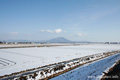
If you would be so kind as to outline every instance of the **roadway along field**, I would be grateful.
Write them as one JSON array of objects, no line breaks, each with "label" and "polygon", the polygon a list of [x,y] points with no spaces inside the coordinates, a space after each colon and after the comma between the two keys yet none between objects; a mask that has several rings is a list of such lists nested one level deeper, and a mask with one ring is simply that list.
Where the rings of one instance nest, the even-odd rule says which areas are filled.
[{"label": "roadway along field", "polygon": [[[78,67],[72,70],[60,75],[50,79],[51,80],[101,80],[101,78],[108,72],[110,68],[114,66],[119,59],[120,61],[120,53],[118,54],[116,54],[102,59],[95,61],[91,63],[88,63],[84,65]],[[119,80],[119,76],[117,75],[111,75],[113,76],[109,75],[107,76],[110,78],[105,78],[105,79],[103,78],[102,80]],[[117,72],[119,72],[118,70]],[[116,73],[115,71],[114,73]]]}]

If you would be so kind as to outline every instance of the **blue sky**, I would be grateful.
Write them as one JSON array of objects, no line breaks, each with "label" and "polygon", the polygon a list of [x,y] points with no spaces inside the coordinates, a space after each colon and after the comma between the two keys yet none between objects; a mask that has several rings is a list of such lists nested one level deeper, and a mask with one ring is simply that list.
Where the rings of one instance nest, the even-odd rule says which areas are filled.
[{"label": "blue sky", "polygon": [[35,40],[33,41],[45,40],[57,37],[64,37],[71,40],[76,41],[120,41],[120,36],[119,38],[120,32],[120,0],[0,0],[0,40]]}]

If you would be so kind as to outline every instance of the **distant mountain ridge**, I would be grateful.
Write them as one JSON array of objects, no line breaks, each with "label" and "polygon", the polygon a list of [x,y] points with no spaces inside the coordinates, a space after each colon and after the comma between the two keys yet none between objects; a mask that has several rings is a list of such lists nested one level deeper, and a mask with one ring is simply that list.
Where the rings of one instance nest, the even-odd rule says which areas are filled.
[{"label": "distant mountain ridge", "polygon": [[65,38],[61,37],[56,37],[58,38],[52,38],[54,39],[47,40],[47,42],[52,43],[70,43],[74,41],[71,41]]},{"label": "distant mountain ridge", "polygon": [[55,38],[48,40],[35,41],[31,40],[8,40],[4,42],[31,42],[44,43],[91,43],[88,41],[72,41],[67,39],[63,37],[58,37],[56,38]]}]

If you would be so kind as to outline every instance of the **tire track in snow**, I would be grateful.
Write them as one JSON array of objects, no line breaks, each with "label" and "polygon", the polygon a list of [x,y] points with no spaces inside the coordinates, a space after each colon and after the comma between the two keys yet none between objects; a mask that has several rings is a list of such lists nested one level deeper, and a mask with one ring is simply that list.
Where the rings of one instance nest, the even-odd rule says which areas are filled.
[{"label": "tire track in snow", "polygon": [[0,58],[0,64],[3,66],[0,66],[0,69],[4,67],[12,66],[16,64],[16,62],[6,59],[2,58]]}]

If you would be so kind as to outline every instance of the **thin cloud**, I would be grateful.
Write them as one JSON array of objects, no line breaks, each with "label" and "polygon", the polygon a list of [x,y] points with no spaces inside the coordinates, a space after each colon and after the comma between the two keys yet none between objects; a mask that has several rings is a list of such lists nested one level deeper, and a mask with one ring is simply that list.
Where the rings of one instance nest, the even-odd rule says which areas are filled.
[{"label": "thin cloud", "polygon": [[40,32],[45,32],[45,30],[40,30]]},{"label": "thin cloud", "polygon": [[54,31],[50,30],[45,30],[50,33],[54,33]]},{"label": "thin cloud", "polygon": [[62,31],[62,29],[57,29],[53,30],[40,30],[40,32],[44,32],[53,33],[61,33]]},{"label": "thin cloud", "polygon": [[82,37],[82,33],[81,33],[76,34],[80,37],[81,35]]},{"label": "thin cloud", "polygon": [[77,33],[78,38],[79,37],[83,36],[87,36],[87,34],[85,33]]}]

